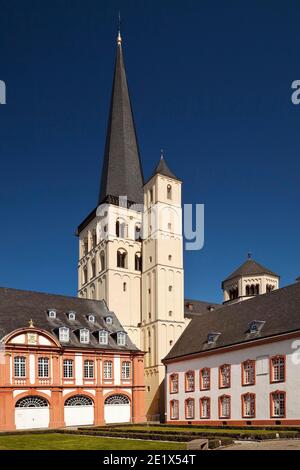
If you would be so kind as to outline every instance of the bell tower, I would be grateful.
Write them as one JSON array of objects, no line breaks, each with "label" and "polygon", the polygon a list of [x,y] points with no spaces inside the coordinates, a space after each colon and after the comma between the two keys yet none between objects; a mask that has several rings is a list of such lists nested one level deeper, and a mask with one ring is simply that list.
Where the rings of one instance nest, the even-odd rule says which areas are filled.
[{"label": "bell tower", "polygon": [[145,364],[145,380],[147,389],[146,400],[146,411],[149,420],[154,420],[163,414],[165,368],[161,361],[167,354],[185,328],[184,315],[184,295],[182,231],[181,182],[169,169],[162,154],[161,159],[152,176],[144,187],[144,204],[145,208],[144,217],[143,263],[142,282],[142,331],[141,342],[143,350],[146,351]]}]

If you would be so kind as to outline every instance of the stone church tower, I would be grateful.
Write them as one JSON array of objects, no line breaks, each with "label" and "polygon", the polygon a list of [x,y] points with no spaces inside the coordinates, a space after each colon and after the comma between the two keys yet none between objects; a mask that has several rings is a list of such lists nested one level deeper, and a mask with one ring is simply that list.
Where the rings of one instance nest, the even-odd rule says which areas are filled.
[{"label": "stone church tower", "polygon": [[161,361],[164,358],[185,328],[184,311],[182,224],[181,193],[181,182],[168,168],[163,155],[150,179],[145,184],[124,65],[120,32],[117,41],[117,49],[112,92],[98,205],[77,228],[79,240],[78,286],[79,297],[101,300],[105,300],[109,308],[117,313],[118,317],[134,343],[145,352],[146,411],[148,419],[157,419],[164,413],[164,394],[163,387],[165,368]]}]

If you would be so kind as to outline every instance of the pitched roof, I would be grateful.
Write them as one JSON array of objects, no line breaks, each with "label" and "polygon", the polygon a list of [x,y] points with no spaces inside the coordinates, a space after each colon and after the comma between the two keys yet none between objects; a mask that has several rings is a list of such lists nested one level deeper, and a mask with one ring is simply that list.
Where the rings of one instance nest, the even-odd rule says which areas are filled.
[{"label": "pitched roof", "polygon": [[[213,311],[203,315],[197,315],[193,316],[191,321],[165,359],[165,360],[179,358],[189,354],[204,353],[209,350],[249,342],[259,338],[264,338],[296,331],[300,331],[300,283],[297,283],[256,297],[251,299],[234,304],[222,306]],[[249,333],[249,324],[255,320],[265,322],[262,328],[256,336]],[[215,344],[207,345],[207,335],[213,332],[217,332],[221,333]]]},{"label": "pitched roof", "polygon": [[[104,301],[89,300],[73,297],[6,288],[0,288],[0,339],[19,328],[23,328],[28,326],[29,319],[33,320],[34,326],[45,330],[57,337],[58,337],[58,328],[62,326],[67,326],[70,330],[70,341],[67,343],[61,343],[62,346],[70,346],[78,348],[85,348],[116,350],[138,350],[128,337],[126,346],[119,346],[115,339],[115,333],[124,330],[118,319],[114,313],[109,311]],[[75,332],[81,328],[87,328],[90,332],[90,344],[81,344],[78,337]],[[109,331],[109,344],[104,346],[100,345],[97,339],[97,332],[102,329]],[[77,314],[75,321],[68,320],[67,312],[73,311]],[[56,310],[57,314],[55,319],[49,318],[47,311],[50,309]],[[105,322],[105,317],[109,315],[113,316],[113,323],[110,325]],[[92,313],[95,317],[95,323],[90,323],[86,317]]]},{"label": "pitched roof", "polygon": [[121,43],[121,39],[118,39],[114,75],[106,139],[99,198],[99,204],[105,202],[109,196],[114,197],[127,196],[128,201],[143,204],[143,175],[134,121],[128,88]]},{"label": "pitched roof", "polygon": [[218,308],[223,307],[221,306],[223,305],[210,302],[197,300],[188,299],[184,299],[184,316],[187,318],[192,318],[192,316],[197,315],[209,314],[209,313]]},{"label": "pitched roof", "polygon": [[278,275],[269,269],[263,266],[251,258],[249,258],[237,269],[228,276],[223,282],[223,283],[228,280],[232,279],[236,277],[251,275],[255,275],[268,274],[276,277],[280,277]]},{"label": "pitched roof", "polygon": [[169,168],[167,164],[163,155],[161,155],[159,162],[154,171],[150,179],[155,175],[158,174],[174,179],[179,180],[176,176]]}]

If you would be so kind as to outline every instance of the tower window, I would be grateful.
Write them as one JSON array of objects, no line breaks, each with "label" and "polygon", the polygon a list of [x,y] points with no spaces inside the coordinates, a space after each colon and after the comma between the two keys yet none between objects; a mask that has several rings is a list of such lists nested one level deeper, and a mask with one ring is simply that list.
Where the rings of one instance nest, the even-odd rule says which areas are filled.
[{"label": "tower window", "polygon": [[125,250],[121,249],[117,251],[117,267],[124,268],[128,267],[127,266],[127,252]]},{"label": "tower window", "polygon": [[83,241],[83,253],[85,256],[88,252],[88,240],[86,237]]},{"label": "tower window", "polygon": [[100,271],[103,271],[105,268],[105,256],[104,251],[101,251],[100,254]]},{"label": "tower window", "polygon": [[148,318],[151,319],[151,312],[148,313]]},{"label": "tower window", "polygon": [[172,228],[172,224],[170,223],[168,223],[168,230],[171,230]]},{"label": "tower window", "polygon": [[142,271],[142,260],[141,253],[136,253],[135,256],[135,270],[140,271]]},{"label": "tower window", "polygon": [[123,284],[123,290],[125,293],[127,289],[127,285],[125,281]]},{"label": "tower window", "polygon": [[92,234],[92,242],[93,248],[96,247],[97,243],[97,239],[96,232],[95,230]]},{"label": "tower window", "polygon": [[172,292],[172,286],[170,284],[168,288],[169,292]]},{"label": "tower window", "polygon": [[173,340],[170,340],[169,343],[170,346],[174,345],[173,344]]},{"label": "tower window", "polygon": [[150,199],[150,203],[153,203],[153,189],[151,188],[149,192]]},{"label": "tower window", "polygon": [[126,238],[127,236],[127,226],[124,221],[117,220],[116,223],[116,236],[122,238]]},{"label": "tower window", "polygon": [[168,199],[172,199],[172,187],[169,183],[167,186],[167,197]]},{"label": "tower window", "polygon": [[83,271],[83,282],[84,284],[87,283],[87,266],[84,266]]},{"label": "tower window", "polygon": [[96,275],[96,266],[94,258],[91,262],[91,278],[94,278]]},{"label": "tower window", "polygon": [[168,260],[171,261],[172,259],[172,255],[168,255]]},{"label": "tower window", "polygon": [[234,288],[229,290],[229,299],[232,300],[236,299],[240,296],[239,295],[238,287]]},{"label": "tower window", "polygon": [[149,261],[151,264],[152,260],[152,256],[149,257]]},{"label": "tower window", "polygon": [[135,240],[141,240],[141,228],[140,224],[136,224],[135,227]]},{"label": "tower window", "polygon": [[170,309],[169,313],[169,317],[172,317],[173,315],[173,313]]}]

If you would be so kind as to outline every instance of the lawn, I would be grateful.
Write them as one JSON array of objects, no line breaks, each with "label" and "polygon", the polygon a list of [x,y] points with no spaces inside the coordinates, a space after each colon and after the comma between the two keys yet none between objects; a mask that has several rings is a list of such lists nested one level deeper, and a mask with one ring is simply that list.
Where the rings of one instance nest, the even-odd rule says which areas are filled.
[{"label": "lawn", "polygon": [[[210,434],[215,435],[219,434],[224,435],[234,435],[238,434],[247,435],[259,434],[266,435],[271,435],[277,431],[271,430],[261,429],[257,430],[249,429],[244,429],[208,428],[197,428],[192,426],[182,427],[170,426],[148,425],[150,426],[142,425],[132,425],[130,426],[120,426],[113,428],[117,431],[129,432],[138,431],[147,431],[151,432],[157,431],[169,434],[176,433],[176,434],[195,433],[203,434],[207,435]],[[288,435],[294,432],[284,431],[284,434]]]},{"label": "lawn", "polygon": [[78,436],[62,434],[56,434],[36,434],[0,436],[0,450],[186,450],[186,444],[182,443],[176,443],[147,441],[126,439],[105,438],[92,436]]}]

